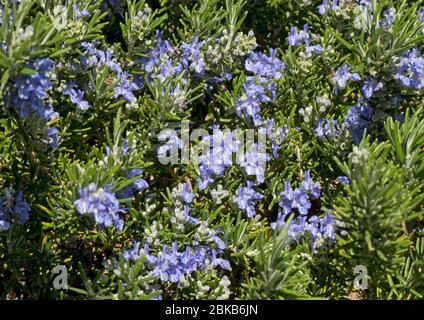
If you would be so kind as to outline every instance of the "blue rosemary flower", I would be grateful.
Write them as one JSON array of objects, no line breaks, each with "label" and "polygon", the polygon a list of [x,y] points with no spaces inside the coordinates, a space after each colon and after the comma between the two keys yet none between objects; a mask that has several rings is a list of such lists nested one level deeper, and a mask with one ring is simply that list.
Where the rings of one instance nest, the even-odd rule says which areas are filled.
[{"label": "blue rosemary flower", "polygon": [[47,129],[47,137],[48,143],[53,149],[57,149],[58,148],[59,140],[59,131],[56,127],[52,126]]},{"label": "blue rosemary flower", "polygon": [[315,183],[310,177],[310,170],[306,170],[304,173],[304,179],[301,184],[305,189],[305,190],[309,192],[313,199],[318,199],[320,196],[320,189],[321,191],[319,184]]},{"label": "blue rosemary flower", "polygon": [[177,194],[178,197],[183,200],[185,204],[188,204],[192,202],[194,197],[194,194],[188,191],[190,186],[188,183],[182,183],[178,185],[176,194]]},{"label": "blue rosemary flower", "polygon": [[23,198],[23,193],[20,191],[15,197],[15,192],[12,190],[4,190],[3,195],[4,196],[0,196],[0,232],[8,230],[12,225],[14,221],[20,224],[24,224],[28,220],[31,209],[29,205]]},{"label": "blue rosemary flower", "polygon": [[73,4],[72,6],[75,16],[75,17],[79,18],[80,17],[86,17],[90,16],[90,12],[86,9],[80,10],[80,5],[78,4]]},{"label": "blue rosemary flower", "polygon": [[128,102],[134,102],[136,99],[133,92],[140,89],[139,85],[134,81],[130,80],[130,76],[128,72],[124,71],[119,63],[115,61],[113,54],[111,49],[107,49],[106,51],[100,50],[96,48],[96,42],[94,41],[90,43],[85,42],[81,43],[81,47],[85,50],[85,55],[81,57],[81,60],[84,68],[94,67],[102,67],[107,66],[115,75],[115,79],[116,83],[114,86],[114,98],[121,97]]},{"label": "blue rosemary flower", "polygon": [[379,90],[379,86],[377,82],[370,78],[365,80],[361,88],[362,93],[363,95],[366,99],[370,99],[374,94],[375,92]]},{"label": "blue rosemary flower", "polygon": [[323,0],[322,4],[317,7],[319,14],[324,15],[326,12],[331,11],[335,11],[340,9],[339,5],[338,7],[339,0],[332,0],[330,6],[329,1],[330,0]]},{"label": "blue rosemary flower", "polygon": [[140,254],[140,241],[135,241],[132,248],[124,250],[123,253],[123,258],[127,260],[131,260],[135,261],[139,259],[141,255]]},{"label": "blue rosemary flower", "polygon": [[349,185],[350,183],[349,179],[347,178],[349,177],[344,176],[341,176],[337,177],[337,179],[339,183]]},{"label": "blue rosemary flower", "polygon": [[263,183],[265,179],[265,175],[266,163],[269,159],[269,155],[265,151],[260,149],[258,144],[254,143],[251,150],[248,149],[244,154],[240,155],[238,161],[240,165],[248,176],[256,176],[256,183],[259,184]]},{"label": "blue rosemary flower", "polygon": [[268,56],[260,52],[252,52],[249,56],[245,63],[245,69],[250,72],[254,74],[259,78],[261,82],[266,82],[272,79],[277,80],[282,78],[284,69],[284,64],[276,57],[277,49],[269,48],[270,55]]},{"label": "blue rosemary flower", "polygon": [[367,129],[372,121],[372,119],[374,112],[368,105],[359,103],[349,109],[345,119],[345,122],[349,125],[354,143],[357,144],[361,141],[364,133],[364,130]]},{"label": "blue rosemary flower", "polygon": [[239,187],[236,191],[236,195],[233,201],[237,204],[238,208],[246,213],[248,217],[252,217],[256,215],[254,203],[255,200],[263,199],[263,195],[255,191],[252,187],[253,187],[253,183],[251,181],[247,181],[246,186],[247,187]]},{"label": "blue rosemary flower", "polygon": [[109,185],[104,188],[96,188],[95,183],[90,183],[88,186],[79,190],[80,198],[74,202],[75,207],[79,214],[83,215],[87,215],[91,217],[99,228],[111,227],[113,224],[118,231],[122,231],[123,227],[123,220],[119,217],[119,212],[122,211],[118,200],[113,192],[110,192],[111,186]]},{"label": "blue rosemary flower", "polygon": [[321,140],[330,139],[335,136],[337,136],[339,131],[338,124],[337,120],[333,119],[324,119],[320,118],[318,121],[318,125],[315,131],[316,134]]},{"label": "blue rosemary flower", "polygon": [[[302,216],[298,216],[292,220],[288,226],[288,238],[291,240],[299,241],[302,236],[309,236],[311,240],[311,246],[316,251],[317,248],[321,246],[324,240],[333,241],[335,240],[335,234],[334,219],[332,215],[326,212],[323,218],[319,218],[318,216],[314,215],[309,218]],[[277,221],[271,223],[271,227],[281,232],[287,223],[286,219],[288,215],[279,213]]]},{"label": "blue rosemary flower", "polygon": [[[132,198],[136,192],[146,190],[149,186],[149,184],[144,179],[140,178],[138,178],[131,184],[118,191],[117,194],[119,198]],[[140,176],[143,174],[143,169],[132,169],[128,174],[127,179],[131,179],[135,177]]]},{"label": "blue rosemary flower", "polygon": [[288,214],[292,212],[293,209],[297,209],[301,215],[307,215],[308,211],[311,206],[306,188],[297,188],[293,190],[290,185],[290,181],[285,181],[285,188],[283,192],[281,192],[281,200],[279,203],[279,205],[282,210],[284,214]]},{"label": "blue rosemary flower", "polygon": [[35,112],[41,119],[49,120],[51,119],[47,116],[51,114],[51,107],[44,102],[48,97],[47,92],[52,89],[52,83],[46,74],[52,69],[54,64],[53,61],[47,58],[36,60],[33,64],[28,64],[26,68],[34,70],[37,74],[25,75],[20,75],[15,81],[13,85],[13,91],[5,96],[5,105],[6,107],[15,109],[22,118],[28,118],[31,112]]},{"label": "blue rosemary flower", "polygon": [[422,33],[424,33],[424,12],[424,8],[420,8],[420,10],[418,12],[419,19],[421,23],[420,26],[423,27],[422,29]]},{"label": "blue rosemary flower", "polygon": [[298,32],[298,28],[296,26],[292,26],[290,29],[290,35],[286,38],[290,46],[297,46],[303,43],[305,39],[309,39],[308,28],[309,28],[307,23],[303,26],[303,30],[300,32]]},{"label": "blue rosemary flower", "polygon": [[345,88],[348,80],[356,81],[360,80],[360,77],[358,73],[352,73],[348,72],[349,66],[345,63],[343,66],[337,69],[335,76],[332,77],[332,82],[334,83],[335,87],[335,92],[337,92],[337,89],[341,89]]},{"label": "blue rosemary flower", "polygon": [[84,93],[80,90],[75,88],[77,84],[73,81],[72,81],[68,83],[67,87],[63,90],[63,94],[69,96],[71,102],[77,105],[78,109],[82,110],[86,110],[90,107],[87,101],[83,99],[84,97]]},{"label": "blue rosemary flower", "polygon": [[194,71],[196,75],[202,75],[205,67],[205,63],[201,55],[200,49],[202,46],[202,42],[200,42],[197,36],[193,38],[191,44],[183,43],[180,47],[182,54],[181,58],[183,67],[190,70]]},{"label": "blue rosemary flower", "polygon": [[[218,258],[217,255],[221,250],[212,249],[208,246],[196,245],[193,249],[189,246],[186,246],[181,253],[178,249],[178,244],[173,242],[170,249],[168,245],[163,246],[162,251],[158,252],[156,256],[150,253],[149,247],[147,243],[145,243],[144,252],[148,262],[153,269],[152,273],[158,276],[162,282],[167,282],[178,283],[186,276],[196,271],[205,269],[209,267],[213,268],[219,266],[222,268],[229,269],[229,262],[222,258]],[[131,258],[130,253],[127,257]]]},{"label": "blue rosemary flower", "polygon": [[420,89],[424,87],[424,60],[421,56],[419,50],[414,48],[404,53],[398,65],[397,70],[395,75],[395,79],[398,79],[403,86],[410,88]]}]

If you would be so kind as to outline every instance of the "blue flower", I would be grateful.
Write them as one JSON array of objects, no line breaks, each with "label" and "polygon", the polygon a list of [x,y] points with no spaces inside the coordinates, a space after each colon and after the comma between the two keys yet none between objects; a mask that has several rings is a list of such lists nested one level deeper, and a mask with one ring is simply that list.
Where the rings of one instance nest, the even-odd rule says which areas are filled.
[{"label": "blue flower", "polygon": [[334,219],[332,215],[328,213],[326,213],[324,217],[319,221],[320,223],[320,231],[323,235],[324,239],[335,240],[335,234]]},{"label": "blue flower", "polygon": [[419,12],[418,10],[419,20],[421,21],[421,25],[419,26],[423,27],[422,29],[422,33],[424,33],[424,8],[420,8]]},{"label": "blue flower", "polygon": [[319,184],[315,183],[310,177],[310,170],[306,170],[304,173],[304,180],[302,181],[302,185],[311,195],[313,199],[318,199],[320,196],[320,188]]},{"label": "blue flower", "polygon": [[[139,85],[135,81],[131,81],[128,72],[124,72],[120,64],[114,60],[112,52],[109,48],[106,51],[100,50],[96,48],[96,42],[94,41],[90,43],[85,42],[81,43],[81,47],[85,50],[86,55],[81,57],[81,60],[84,68],[88,68],[92,66],[100,67],[107,66],[115,74],[116,80],[116,84],[114,87],[114,98],[121,97],[121,96],[128,102],[134,102],[136,99],[133,92],[140,89]],[[79,102],[82,98],[82,93],[76,93],[79,96],[75,98]],[[83,106],[88,107],[88,104]]]},{"label": "blue flower", "polygon": [[137,242],[134,242],[133,246],[131,249],[127,249],[123,251],[123,258],[127,260],[131,260],[135,261],[139,259],[141,255],[140,254],[140,241],[135,241]]},{"label": "blue flower", "polygon": [[393,8],[388,8],[384,13],[384,18],[382,22],[383,29],[386,31],[389,30],[390,27],[392,27],[395,17],[396,10]]},{"label": "blue flower", "polygon": [[233,201],[237,204],[238,208],[246,213],[248,217],[252,217],[256,215],[254,203],[255,200],[263,199],[263,195],[257,192],[252,188],[253,184],[251,181],[247,181],[246,187],[239,187],[236,191],[236,195]]},{"label": "blue flower", "polygon": [[284,69],[284,64],[276,57],[277,49],[269,48],[270,55],[268,56],[260,52],[252,52],[249,56],[245,63],[245,70],[254,73],[262,82],[266,82],[272,79],[275,80],[282,78]]},{"label": "blue flower", "polygon": [[58,148],[59,140],[59,130],[55,127],[49,127],[47,130],[48,143],[53,149],[57,149]]},{"label": "blue flower", "polygon": [[[147,79],[151,82],[155,79],[159,79],[164,85],[166,80],[172,77],[178,77],[183,71],[183,66],[176,55],[176,51],[167,40],[162,39],[162,32],[158,30],[156,33],[157,37],[155,43],[156,47],[148,50],[147,57],[141,58],[140,61],[143,66]],[[187,67],[190,53],[188,46],[185,50]],[[196,63],[192,66],[199,71],[199,66],[200,62]],[[195,50],[195,48],[189,48]],[[197,54],[195,54],[196,58]]]},{"label": "blue flower", "polygon": [[199,184],[199,189],[203,190],[208,187],[208,185],[212,183],[216,177],[222,176],[225,171],[225,169],[233,165],[233,153],[237,151],[239,142],[235,140],[232,133],[218,130],[218,126],[213,126],[214,134],[203,138],[202,142],[209,143],[210,148],[198,158],[200,178],[197,180]]},{"label": "blue flower", "polygon": [[114,89],[114,97],[116,98],[122,96],[125,100],[129,102],[133,102],[136,101],[133,91],[139,90],[140,88],[135,81],[130,81],[128,72],[124,72],[119,74],[118,78],[118,82]]},{"label": "blue flower", "polygon": [[[206,269],[208,266],[213,268],[217,266],[228,270],[230,266],[228,261],[217,256],[222,250],[212,249],[208,246],[204,246],[200,245],[193,248],[187,246],[180,252],[178,249],[178,244],[173,242],[170,250],[168,245],[164,245],[161,251],[156,256],[151,253],[146,242],[144,248],[144,253],[150,266],[153,270],[153,274],[157,275],[161,281],[166,282],[178,283],[184,277],[196,271]],[[130,259],[132,254],[127,254]]]},{"label": "blue flower", "polygon": [[266,163],[269,159],[269,155],[264,150],[260,150],[258,144],[254,143],[252,150],[246,150],[246,152],[239,157],[238,162],[248,176],[256,176],[256,183],[259,184],[263,183],[265,179],[265,175]]},{"label": "blue flower", "polygon": [[199,40],[197,36],[195,36],[190,44],[184,43],[180,46],[182,53],[181,60],[182,58],[182,64],[185,68],[189,68],[194,71],[196,75],[202,75],[205,67],[205,63],[201,56],[200,48],[202,47],[202,43],[197,40]]},{"label": "blue flower", "polygon": [[310,39],[305,39],[306,51],[308,53],[320,53],[324,51],[324,49],[323,47],[319,45],[315,45],[311,46],[310,43]]},{"label": "blue flower", "polygon": [[28,118],[31,112],[35,112],[40,118],[49,121],[48,115],[53,114],[49,111],[53,108],[45,103],[45,101],[48,97],[47,92],[52,89],[53,85],[46,73],[52,69],[54,64],[52,60],[46,58],[37,60],[33,64],[29,64],[25,67],[36,72],[36,74],[28,75],[20,75],[15,81],[13,85],[13,89],[10,94],[6,94],[4,98],[6,107],[15,109],[21,117],[25,119]]},{"label": "blue flower", "polygon": [[284,214],[289,214],[294,208],[298,209],[299,213],[303,215],[306,215],[308,211],[311,206],[307,192],[306,188],[297,188],[293,190],[290,185],[290,181],[285,181],[285,188],[283,192],[281,192],[281,200],[279,203],[280,208],[282,209]]},{"label": "blue flower", "polygon": [[69,96],[71,102],[77,105],[78,109],[82,110],[86,110],[90,107],[89,106],[88,102],[83,99],[84,98],[84,94],[81,90],[77,89],[75,89],[76,85],[75,81],[71,81],[63,91],[63,94]]},{"label": "blue flower", "polygon": [[398,79],[404,87],[420,89],[424,87],[424,59],[420,56],[420,52],[415,48],[414,48],[404,53],[398,65],[397,70],[395,75],[395,79]]},{"label": "blue flower", "polygon": [[364,130],[368,128],[371,122],[374,113],[372,109],[365,104],[358,103],[358,104],[354,106],[349,109],[345,119],[345,122],[349,125],[353,140],[355,144],[359,144],[363,136]]},{"label": "blue flower", "polygon": [[378,83],[376,82],[372,79],[366,79],[363,84],[361,88],[361,90],[363,95],[366,99],[370,99],[377,90],[378,92],[379,88]]},{"label": "blue flower", "polygon": [[75,15],[77,18],[82,17],[86,17],[91,15],[87,9],[80,10],[80,5],[78,4],[73,4],[72,7],[74,11]]},{"label": "blue flower", "polygon": [[349,177],[344,176],[341,176],[337,177],[337,179],[339,183],[349,185],[350,183],[349,179],[347,178]]},{"label": "blue flower", "polygon": [[99,228],[111,227],[113,224],[118,231],[122,231],[123,227],[123,220],[119,217],[119,212],[122,211],[118,200],[113,192],[110,192],[111,186],[109,185],[104,188],[96,188],[95,183],[90,183],[88,187],[79,190],[80,198],[74,202],[75,207],[79,214],[83,215],[87,215],[91,217]]},{"label": "blue flower", "polygon": [[20,224],[24,224],[28,220],[31,209],[29,205],[23,198],[23,193],[20,191],[15,197],[15,192],[12,190],[6,190],[3,192],[3,196],[0,196],[0,232],[8,230],[12,226],[12,222],[14,221]]},{"label": "blue flower", "polygon": [[[305,24],[302,31],[300,32],[299,33],[297,27],[291,27],[290,31],[290,35],[286,38],[290,46],[291,46],[295,47],[301,45],[303,42],[306,46],[306,52],[309,53],[319,53],[324,51],[323,47],[319,45],[315,45],[311,46],[311,38],[308,31],[309,27],[308,24]],[[316,39],[318,37],[314,34],[312,34],[312,39]]]},{"label": "blue flower", "polygon": [[[141,191],[147,189],[149,185],[148,184],[144,179],[139,178],[133,182],[133,186],[138,190]],[[132,169],[129,173],[128,178],[130,179],[143,174],[143,169]]]},{"label": "blue flower", "polygon": [[218,252],[216,249],[212,249],[212,257],[211,262],[212,266],[220,266],[222,269],[229,270],[230,268],[229,260],[228,262],[226,259],[220,258],[217,257]]},{"label": "blue flower", "polygon": [[345,63],[343,66],[337,69],[335,76],[332,77],[332,81],[335,85],[335,92],[337,92],[337,89],[341,89],[345,88],[348,80],[356,81],[360,80],[360,77],[358,73],[352,73],[348,72],[349,66]]},{"label": "blue flower", "polygon": [[261,116],[259,115],[261,102],[266,102],[270,101],[270,98],[264,94],[265,90],[264,87],[256,83],[253,78],[248,77],[245,83],[243,83],[244,94],[241,98],[236,100],[236,112],[238,116],[242,117],[244,116],[252,119],[255,126],[259,126],[262,122]]},{"label": "blue flower", "polygon": [[[311,245],[317,252],[316,248],[320,246],[322,242],[316,240],[319,238],[323,240],[335,241],[335,233],[334,220],[331,214],[326,213],[323,218],[319,218],[318,216],[314,215],[308,219],[304,216],[299,216],[292,220],[287,229],[288,233],[288,238],[296,241],[300,241],[301,237],[309,235],[311,238]],[[278,216],[277,221],[271,223],[271,227],[281,232],[285,226],[287,222],[286,223],[287,214],[281,214],[281,212]]]},{"label": "blue flower", "polygon": [[219,229],[215,231],[212,236],[212,239],[215,243],[218,249],[223,250],[225,248],[225,244],[224,242],[218,235],[220,231]]},{"label": "blue flower", "polygon": [[165,159],[168,153],[172,156],[173,155],[173,151],[184,148],[183,147],[183,141],[179,138],[175,132],[166,132],[159,134],[158,138],[159,140],[160,141],[164,141],[168,139],[166,143],[167,144],[161,145],[158,149],[157,154],[159,159]]},{"label": "blue flower", "polygon": [[4,219],[0,210],[0,232],[5,231],[10,229],[11,225],[9,221],[5,220]]},{"label": "blue flower", "polygon": [[189,184],[187,183],[182,183],[184,184],[180,184],[178,190],[179,188],[178,196],[187,204],[191,203],[193,201],[194,195],[193,193],[189,192]]},{"label": "blue flower", "polygon": [[[136,192],[146,190],[149,186],[149,184],[144,179],[140,178],[136,180],[131,184],[118,191],[117,194],[120,198],[132,198]],[[127,179],[131,179],[137,176],[141,176],[143,173],[143,169],[132,169],[128,174]]]},{"label": "blue flower", "polygon": [[276,99],[276,91],[275,80],[281,79],[284,68],[284,64],[276,57],[277,49],[270,49],[270,55],[267,56],[262,53],[252,52],[249,56],[245,63],[245,67],[246,71],[252,72],[255,76],[247,76],[245,81],[242,86],[244,90],[243,94],[240,98],[236,99],[236,112],[239,117],[244,117],[251,118],[255,126],[259,126],[262,122],[262,119],[260,115],[260,104]]},{"label": "blue flower", "polygon": [[338,5],[339,0],[332,0],[332,2],[331,6],[327,3],[330,1],[326,0],[323,0],[322,4],[317,7],[319,14],[323,15],[328,11],[334,10],[333,11],[340,9],[340,8]]},{"label": "blue flower", "polygon": [[303,43],[305,39],[307,39],[309,38],[308,29],[308,24],[304,24],[303,31],[302,30],[299,34],[298,29],[296,26],[292,26],[290,29],[290,35],[286,38],[290,46],[297,46]]},{"label": "blue flower", "polygon": [[315,130],[316,135],[322,140],[329,139],[339,134],[338,122],[334,119],[324,119],[320,118],[318,121],[318,125],[316,129]]}]

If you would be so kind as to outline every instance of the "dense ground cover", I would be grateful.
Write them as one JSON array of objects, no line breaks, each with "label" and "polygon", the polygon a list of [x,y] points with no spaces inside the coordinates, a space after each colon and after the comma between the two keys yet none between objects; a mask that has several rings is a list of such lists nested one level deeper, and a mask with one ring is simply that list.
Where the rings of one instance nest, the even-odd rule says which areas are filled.
[{"label": "dense ground cover", "polygon": [[1,0],[0,11],[0,299],[285,299],[308,298],[353,299],[420,299],[424,297],[424,222],[423,218],[424,156],[424,46],[424,1],[368,0],[250,0],[105,0]]}]

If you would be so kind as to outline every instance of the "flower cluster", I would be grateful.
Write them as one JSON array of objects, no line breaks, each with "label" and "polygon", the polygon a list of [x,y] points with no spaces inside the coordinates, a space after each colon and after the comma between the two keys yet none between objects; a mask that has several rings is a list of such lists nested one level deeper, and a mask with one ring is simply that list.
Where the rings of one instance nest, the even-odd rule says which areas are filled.
[{"label": "flower cluster", "polygon": [[181,65],[177,59],[175,59],[177,53],[175,49],[171,45],[168,40],[162,40],[162,32],[158,31],[156,33],[155,48],[149,49],[147,53],[147,57],[139,59],[141,64],[142,64],[148,80],[152,81],[155,79],[159,79],[163,84],[168,77],[178,77],[183,70]]},{"label": "flower cluster", "polygon": [[[340,9],[339,5],[338,7],[339,0],[323,0],[322,4],[317,7],[319,14],[324,15],[326,12],[331,11],[336,11]],[[332,3],[329,3],[330,2]]]},{"label": "flower cluster", "polygon": [[128,174],[127,178],[130,179],[134,179],[132,178],[139,177],[134,182],[122,189],[117,192],[117,195],[121,198],[131,198],[137,192],[142,191],[148,188],[149,186],[148,182],[140,177],[143,173],[143,169],[137,168],[139,169],[131,169]]},{"label": "flower cluster", "polygon": [[395,79],[399,80],[401,84],[405,87],[410,88],[420,89],[424,87],[424,58],[421,57],[418,49],[414,48],[404,53],[398,65],[397,70],[395,75]]},{"label": "flower cluster", "polygon": [[308,212],[311,207],[311,199],[319,199],[321,191],[320,186],[311,179],[309,170],[304,172],[304,178],[299,187],[294,189],[291,186],[290,181],[285,181],[285,188],[281,195],[281,200],[279,203],[279,207],[283,210],[279,213],[277,221],[272,223],[271,225],[274,229],[276,228],[280,231],[284,228],[288,216],[295,212],[299,213],[290,223],[288,227],[288,234],[291,239],[299,240],[302,235],[306,232],[312,237],[312,246],[315,248],[320,246],[325,239],[334,240],[335,238],[335,233],[333,217],[327,212],[322,219],[315,215],[307,217]]},{"label": "flower cluster", "polygon": [[[52,106],[48,102],[48,92],[54,87],[48,75],[54,67],[54,62],[50,59],[44,58],[35,61],[33,64],[27,64],[26,69],[31,70],[31,74],[24,74],[17,77],[10,92],[5,92],[4,99],[6,108],[13,109],[23,119],[27,119],[34,116],[42,122],[46,124],[50,121],[59,118],[58,113],[54,111]],[[48,127],[46,130],[47,140],[50,145],[54,148],[58,148],[58,130],[54,127]]]},{"label": "flower cluster", "polygon": [[261,103],[265,103],[270,101],[276,97],[276,90],[275,81],[281,79],[284,71],[284,64],[276,57],[277,49],[270,49],[270,55],[267,56],[262,53],[253,52],[248,58],[245,63],[245,69],[255,75],[251,76],[247,76],[245,81],[243,84],[243,94],[236,102],[236,112],[238,116],[252,120],[254,125],[258,126],[262,123],[262,119],[260,115],[260,109]]},{"label": "flower cluster", "polygon": [[70,100],[73,104],[77,105],[78,109],[83,110],[83,111],[88,109],[89,108],[89,104],[88,103],[84,98],[84,93],[83,91],[76,88],[76,84],[75,81],[70,81],[67,86],[63,91],[63,94],[69,96]]},{"label": "flower cluster", "polygon": [[335,240],[335,233],[333,217],[327,212],[322,219],[315,215],[307,216],[311,205],[311,199],[319,199],[321,191],[320,186],[311,179],[309,169],[304,174],[304,178],[299,188],[291,189],[290,181],[286,181],[284,190],[281,194],[281,200],[278,205],[282,210],[279,214],[276,222],[271,223],[271,226],[281,231],[286,224],[287,217],[294,212],[294,208],[299,214],[290,223],[288,227],[288,234],[290,239],[299,240],[302,235],[306,233],[310,235],[312,240],[312,247],[317,248],[321,245],[323,241],[327,239],[331,240]]},{"label": "flower cluster", "polygon": [[[112,50],[108,49],[105,51],[96,48],[96,42],[94,41],[90,43],[84,42],[80,45],[85,52],[81,59],[84,68],[94,67],[99,68],[107,67],[115,74],[114,98],[122,97],[125,100],[130,103],[134,103],[136,99],[134,95],[134,91],[141,89],[136,82],[131,80],[130,75],[127,71],[124,71],[119,63],[114,59]],[[81,94],[78,94],[79,91],[74,91],[77,93],[72,96],[79,98],[74,102],[81,108],[80,104],[83,103]]]},{"label": "flower cluster", "polygon": [[256,184],[260,184],[264,182],[265,176],[266,163],[269,159],[269,155],[264,151],[266,150],[261,150],[260,144],[254,143],[251,148],[247,147],[245,153],[241,155],[238,159],[241,167],[243,168],[246,175],[251,176],[255,176],[256,180]]},{"label": "flower cluster", "polygon": [[27,65],[26,68],[33,70],[35,74],[26,75],[22,75],[17,78],[13,86],[14,92],[5,97],[6,107],[15,109],[23,119],[28,118],[33,111],[42,119],[50,120],[54,112],[51,105],[45,104],[48,97],[48,91],[52,89],[52,82],[48,77],[47,73],[52,70],[54,63],[51,59],[46,58],[38,60],[32,65]]},{"label": "flower cluster", "polygon": [[205,67],[205,63],[202,57],[200,50],[203,44],[199,41],[198,37],[193,37],[192,42],[190,43],[183,43],[180,47],[182,52],[181,59],[182,65],[185,69],[189,69],[193,71],[197,75],[202,75]]},{"label": "flower cluster", "polygon": [[139,259],[141,254],[145,255],[150,266],[153,270],[152,273],[160,278],[161,281],[166,282],[178,283],[184,281],[184,278],[196,271],[201,270],[214,268],[218,266],[229,271],[230,266],[228,261],[222,258],[218,257],[220,250],[212,249],[208,246],[203,246],[199,245],[194,247],[186,246],[183,251],[179,251],[177,242],[173,242],[170,250],[169,245],[164,245],[162,251],[160,251],[155,255],[151,254],[147,242],[144,246],[143,251],[139,250],[140,242],[135,242],[132,248],[124,251],[123,255],[125,259],[135,260]]},{"label": "flower cluster", "polygon": [[218,130],[220,126],[213,126],[214,134],[203,138],[202,143],[207,145],[199,158],[199,170],[200,176],[198,179],[199,189],[202,190],[206,189],[216,178],[223,175],[226,168],[233,166],[233,154],[239,150],[239,142],[233,134],[229,132]]},{"label": "flower cluster", "polygon": [[30,206],[27,202],[23,200],[23,193],[20,191],[16,196],[14,190],[6,190],[3,192],[3,196],[0,196],[0,232],[4,231],[9,229],[14,221],[20,224],[24,224],[29,218],[29,214],[31,210]]},{"label": "flower cluster", "polygon": [[291,27],[290,31],[290,35],[286,38],[288,42],[289,45],[293,47],[297,47],[303,43],[306,45],[306,52],[309,53],[316,53],[323,52],[324,48],[323,47],[319,45],[315,45],[311,46],[311,40],[315,40],[317,37],[315,34],[309,35],[309,26],[310,25],[306,24],[303,26],[303,30],[299,32],[297,27],[295,26]]},{"label": "flower cluster", "polygon": [[83,215],[87,215],[91,217],[99,228],[103,228],[115,226],[116,230],[121,231],[123,230],[124,223],[119,214],[123,209],[120,206],[119,202],[114,193],[110,192],[111,186],[109,185],[104,188],[97,188],[94,183],[90,183],[88,186],[79,190],[80,198],[74,202],[75,207],[79,214]]},{"label": "flower cluster", "polygon": [[335,85],[334,92],[336,92],[340,89],[344,89],[346,86],[348,80],[357,81],[361,79],[358,73],[352,73],[347,70],[349,70],[349,66],[345,63],[342,67],[338,68],[335,74],[331,79],[334,85]]},{"label": "flower cluster", "polygon": [[246,186],[247,187],[240,186],[236,191],[236,195],[233,200],[237,205],[240,210],[244,211],[247,215],[248,217],[252,217],[256,215],[254,201],[257,200],[264,198],[262,197],[264,196],[257,192],[253,189],[253,184],[251,181],[247,181]]},{"label": "flower cluster", "polygon": [[[326,239],[331,241],[335,240],[335,226],[334,219],[330,213],[326,213],[323,218],[319,218],[319,217],[315,215],[309,218],[305,216],[298,216],[289,223],[288,230],[288,234],[289,238],[294,240],[299,241],[302,236],[307,235],[311,236],[311,245],[315,250],[321,246]],[[273,223],[271,227],[276,228],[280,231],[284,228],[286,223],[285,220],[287,215],[280,214],[278,218],[277,222]]]},{"label": "flower cluster", "polygon": [[326,119],[320,118],[318,121],[318,125],[316,129],[315,130],[316,136],[323,140],[332,138],[333,136],[337,136],[339,130],[338,128],[338,124],[337,120],[333,119]]},{"label": "flower cluster", "polygon": [[350,127],[351,132],[354,143],[358,145],[361,140],[365,129],[368,129],[373,117],[374,111],[366,104],[360,103],[359,100],[356,105],[350,108],[347,113],[345,121]]}]

